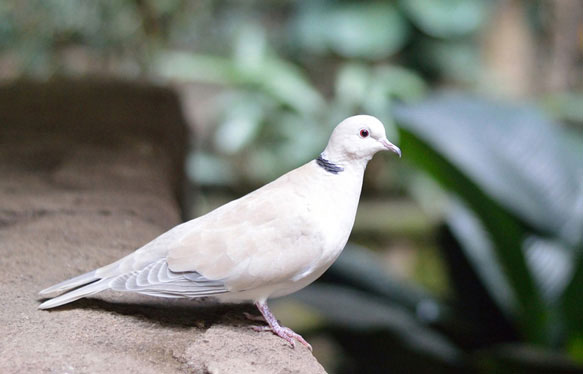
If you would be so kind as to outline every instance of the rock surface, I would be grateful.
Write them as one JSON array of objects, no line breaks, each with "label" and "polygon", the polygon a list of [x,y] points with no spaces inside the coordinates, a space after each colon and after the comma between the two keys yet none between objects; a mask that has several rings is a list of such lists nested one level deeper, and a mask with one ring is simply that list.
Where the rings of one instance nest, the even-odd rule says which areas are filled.
[{"label": "rock surface", "polygon": [[49,311],[38,310],[38,291],[57,282],[107,264],[132,251],[180,221],[177,194],[181,187],[181,167],[186,140],[184,123],[176,97],[164,89],[116,83],[68,82],[37,85],[23,84],[0,88],[0,262],[2,269],[0,284],[3,306],[0,312],[0,372],[5,373],[246,373],[324,373],[323,369],[307,349],[300,344],[293,350],[281,339],[269,333],[257,333],[248,327],[252,324],[241,315],[243,311],[255,312],[253,306],[211,305],[116,293],[105,293]]}]

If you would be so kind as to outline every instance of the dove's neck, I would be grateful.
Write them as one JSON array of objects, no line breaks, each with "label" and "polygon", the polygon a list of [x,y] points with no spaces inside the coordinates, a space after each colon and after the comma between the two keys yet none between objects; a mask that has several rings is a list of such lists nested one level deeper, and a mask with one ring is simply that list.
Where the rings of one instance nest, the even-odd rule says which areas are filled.
[{"label": "dove's neck", "polygon": [[316,160],[319,166],[331,173],[338,174],[344,171],[348,168],[352,171],[360,172],[363,174],[368,162],[372,158],[354,158],[340,152],[336,152],[328,146],[320,155]]},{"label": "dove's neck", "polygon": [[356,159],[344,156],[334,152],[329,152],[327,147],[315,161],[317,166],[324,172],[320,174],[327,183],[331,183],[330,192],[332,198],[336,193],[342,196],[335,196],[342,201],[346,201],[350,208],[349,210],[356,210],[356,206],[360,195],[364,173],[369,159]]},{"label": "dove's neck", "polygon": [[318,217],[317,227],[323,238],[323,245],[322,252],[318,261],[318,276],[331,265],[334,260],[339,256],[347,241],[353,227],[358,206],[367,160],[357,160],[348,158],[336,157],[334,153],[325,151],[318,158],[309,164],[314,172],[315,182],[309,184],[309,206],[314,216]]}]

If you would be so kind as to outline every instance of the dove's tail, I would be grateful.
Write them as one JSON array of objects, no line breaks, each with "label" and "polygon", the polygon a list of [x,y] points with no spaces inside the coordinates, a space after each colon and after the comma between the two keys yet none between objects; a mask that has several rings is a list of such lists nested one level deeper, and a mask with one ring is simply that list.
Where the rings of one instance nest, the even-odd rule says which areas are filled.
[{"label": "dove's tail", "polygon": [[94,294],[102,291],[109,288],[109,284],[108,279],[101,279],[99,280],[81,287],[46,301],[39,305],[38,309],[48,309],[60,306],[71,302]]},{"label": "dove's tail", "polygon": [[104,290],[109,287],[104,281],[96,276],[95,271],[89,272],[62,282],[41,291],[40,291],[39,295],[43,297],[48,297],[52,299],[46,301],[39,306],[40,309],[47,309],[59,306],[96,293]]},{"label": "dove's tail", "polygon": [[89,272],[64,281],[42,290],[39,293],[40,296],[48,298],[52,298],[78,287],[86,285],[90,283],[94,282],[99,279],[96,275],[96,270]]}]

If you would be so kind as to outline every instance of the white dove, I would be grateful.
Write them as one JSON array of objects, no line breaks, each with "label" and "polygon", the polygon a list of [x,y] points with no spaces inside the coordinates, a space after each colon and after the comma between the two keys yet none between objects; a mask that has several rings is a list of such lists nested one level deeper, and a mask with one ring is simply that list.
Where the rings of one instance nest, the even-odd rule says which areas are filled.
[{"label": "white dove", "polygon": [[127,256],[113,263],[42,290],[40,296],[51,299],[40,304],[41,309],[53,308],[108,289],[171,298],[213,297],[226,302],[254,302],[270,327],[254,327],[259,331],[268,330],[286,340],[295,348],[294,338],[311,349],[310,345],[298,334],[286,327],[281,326],[266,304],[268,298],[281,297],[302,289],[322,275],[340,255],[352,230],[359,200],[365,168],[368,162],[378,151],[389,150],[401,155],[400,149],[387,140],[383,124],[373,116],[359,115],[345,119],[333,131],[327,146],[318,158],[282,176],[270,183],[205,215],[176,226]]}]

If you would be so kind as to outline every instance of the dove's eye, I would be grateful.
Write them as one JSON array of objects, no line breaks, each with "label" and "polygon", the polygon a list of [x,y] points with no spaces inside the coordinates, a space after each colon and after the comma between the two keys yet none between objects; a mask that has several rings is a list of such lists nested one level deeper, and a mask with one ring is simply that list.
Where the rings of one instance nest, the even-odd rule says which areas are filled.
[{"label": "dove's eye", "polygon": [[369,131],[366,129],[361,129],[359,135],[363,138],[365,138],[369,136]]}]

